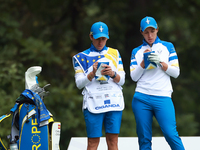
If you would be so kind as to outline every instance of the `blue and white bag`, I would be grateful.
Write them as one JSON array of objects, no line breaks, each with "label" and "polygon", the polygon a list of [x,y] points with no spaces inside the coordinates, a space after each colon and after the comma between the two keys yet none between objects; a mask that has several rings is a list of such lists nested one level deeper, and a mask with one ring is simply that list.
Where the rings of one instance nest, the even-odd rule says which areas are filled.
[{"label": "blue and white bag", "polygon": [[61,122],[54,122],[52,115],[46,108],[45,104],[43,102],[44,97],[50,92],[44,90],[49,84],[43,88],[39,87],[36,75],[41,72],[41,67],[36,66],[28,69],[25,74],[25,79],[26,83],[25,84],[26,88],[20,95],[16,100],[15,106],[11,109],[9,113],[0,117],[0,123],[5,119],[12,116],[11,133],[9,136],[10,142],[10,148],[6,148],[0,137],[0,149],[3,150],[32,150],[30,149],[37,150],[60,150],[59,145],[61,126]]}]

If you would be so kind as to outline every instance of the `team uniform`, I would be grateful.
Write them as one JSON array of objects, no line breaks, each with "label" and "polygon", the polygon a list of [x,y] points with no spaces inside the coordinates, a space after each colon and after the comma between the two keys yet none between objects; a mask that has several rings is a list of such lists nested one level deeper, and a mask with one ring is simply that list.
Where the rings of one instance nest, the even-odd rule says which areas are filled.
[{"label": "team uniform", "polygon": [[[152,131],[152,121],[153,116],[155,116],[167,141],[172,149],[173,150],[184,150],[184,148],[181,140],[176,129],[176,123],[174,106],[171,97],[173,91],[170,78],[171,76],[175,78],[179,77],[180,71],[179,67],[178,58],[175,49],[172,43],[160,40],[157,36],[155,41],[151,47],[144,39],[142,45],[134,49],[133,49],[131,58],[130,69],[130,75],[133,81],[137,82],[136,88],[132,103],[132,107],[135,117],[137,125],[137,132],[139,139],[140,150],[144,150],[151,149]],[[143,69],[140,65],[143,59],[144,51],[147,49],[151,49],[151,51],[159,55],[164,62],[168,64],[168,68],[165,72],[159,65],[154,69]]]},{"label": "team uniform", "polygon": [[[122,111],[124,108],[124,100],[122,92],[122,86],[125,81],[125,73],[123,67],[123,65],[120,54],[118,50],[108,47],[104,46],[103,50],[97,50],[92,43],[90,48],[74,56],[73,57],[73,64],[75,72],[75,78],[76,86],[80,89],[84,88],[82,92],[83,98],[83,109],[86,125],[87,135],[89,138],[102,136],[102,125],[104,121],[106,133],[111,133],[118,134],[120,129],[122,113]],[[96,61],[109,63],[109,66],[111,66],[112,70],[116,72],[120,77],[120,81],[117,83],[114,82],[113,79],[108,76],[102,76],[99,78],[95,76],[91,81],[86,77],[93,69],[93,65]]]}]

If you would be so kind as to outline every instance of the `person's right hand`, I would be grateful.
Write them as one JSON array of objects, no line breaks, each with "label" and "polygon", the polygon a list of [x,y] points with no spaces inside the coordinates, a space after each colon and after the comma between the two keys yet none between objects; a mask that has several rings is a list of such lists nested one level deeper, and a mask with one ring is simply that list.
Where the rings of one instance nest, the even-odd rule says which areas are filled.
[{"label": "person's right hand", "polygon": [[[140,66],[144,69],[145,68],[144,59],[143,57],[142,63],[141,61]],[[148,52],[152,52],[151,51],[150,49],[146,49],[144,52],[144,53]]]},{"label": "person's right hand", "polygon": [[92,80],[95,76],[97,69],[98,62],[95,62],[93,65],[93,71],[90,72],[87,76],[87,77],[91,82]]},{"label": "person's right hand", "polygon": [[151,51],[149,48],[145,50],[144,53],[148,52],[152,52]]},{"label": "person's right hand", "polygon": [[93,71],[92,71],[94,75],[95,76],[97,69],[98,62],[95,62],[93,65]]}]

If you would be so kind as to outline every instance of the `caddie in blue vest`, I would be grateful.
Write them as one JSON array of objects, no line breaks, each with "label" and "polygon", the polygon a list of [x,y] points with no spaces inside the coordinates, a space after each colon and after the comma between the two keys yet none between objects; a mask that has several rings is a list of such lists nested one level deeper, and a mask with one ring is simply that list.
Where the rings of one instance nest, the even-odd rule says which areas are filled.
[{"label": "caddie in blue vest", "polygon": [[133,81],[137,82],[137,84],[133,98],[132,103],[132,107],[136,122],[137,126],[137,133],[139,140],[139,144],[140,150],[151,150],[152,130],[152,125],[153,117],[154,115],[159,124],[165,138],[172,150],[184,150],[184,148],[181,140],[176,129],[176,123],[174,106],[171,97],[172,91],[173,93],[170,77],[178,78],[180,71],[177,54],[174,47],[172,43],[160,40],[157,34],[159,29],[157,23],[154,18],[147,16],[141,20],[140,27],[140,31],[143,37],[143,44],[134,49],[133,49],[131,58],[130,69],[130,75]]},{"label": "caddie in blue vest", "polygon": [[86,126],[88,141],[88,145],[87,150],[97,150],[100,138],[102,135],[102,126],[104,125],[105,129],[107,145],[108,145],[108,150],[118,150],[118,135],[120,131],[121,122],[122,116],[122,111],[124,108],[124,100],[121,86],[125,83],[125,74],[122,61],[120,54],[118,50],[106,46],[106,43],[109,38],[109,33],[108,28],[106,24],[102,22],[97,22],[92,25],[89,36],[92,42],[90,48],[73,56],[73,64],[75,72],[75,82],[78,88],[83,89],[82,93],[83,97],[83,110]]}]

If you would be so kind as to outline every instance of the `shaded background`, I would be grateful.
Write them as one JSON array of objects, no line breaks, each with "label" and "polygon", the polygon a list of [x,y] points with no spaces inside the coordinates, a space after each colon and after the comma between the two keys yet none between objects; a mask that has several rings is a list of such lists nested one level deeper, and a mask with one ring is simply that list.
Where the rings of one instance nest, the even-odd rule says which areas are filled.
[{"label": "shaded background", "polygon": [[[110,32],[110,38],[107,43],[107,46],[117,48],[120,52],[123,61],[126,74],[126,81],[123,89],[126,106],[123,115],[120,137],[136,137],[134,116],[131,107],[132,98],[135,88],[135,82],[131,81],[129,67],[131,53],[132,49],[142,44],[142,37],[139,31],[140,20],[146,16],[151,16],[155,18],[159,26],[158,36],[163,40],[172,42],[176,49],[179,59],[181,74],[177,79],[172,79],[174,92],[172,97],[176,109],[177,125],[180,136],[198,136],[200,133],[200,102],[199,100],[200,84],[199,67],[200,61],[199,57],[200,53],[200,32],[199,28],[200,24],[199,18],[200,14],[200,0],[150,0],[142,0],[138,1],[134,0],[103,0],[99,1],[83,0],[8,0],[0,0],[0,93],[0,116],[9,112],[10,108],[14,105],[17,98],[24,89],[25,85],[24,78],[24,74],[27,69],[32,66],[42,66],[42,72],[37,76],[41,87],[50,82],[51,86],[49,89],[51,95],[45,98],[44,102],[49,110],[54,116],[54,120],[61,122],[61,131],[60,148],[63,150],[67,148],[71,137],[86,137],[85,125],[82,110],[82,100],[81,91],[76,88],[74,81],[74,72],[72,64],[72,56],[90,47],[91,42],[89,38],[89,33],[91,25],[95,22],[102,21],[108,25]],[[6,137],[10,132],[11,120],[8,119],[0,124],[0,136],[7,142]],[[162,136],[162,133],[155,119],[153,125],[153,136]]]}]

